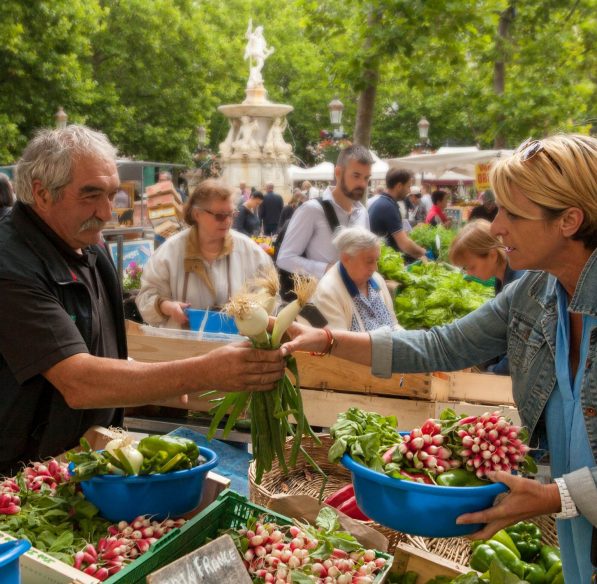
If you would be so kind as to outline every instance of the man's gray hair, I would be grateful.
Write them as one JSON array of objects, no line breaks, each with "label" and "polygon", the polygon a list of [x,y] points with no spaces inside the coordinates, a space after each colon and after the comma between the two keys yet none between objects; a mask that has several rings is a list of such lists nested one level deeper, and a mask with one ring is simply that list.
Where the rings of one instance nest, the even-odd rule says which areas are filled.
[{"label": "man's gray hair", "polygon": [[375,163],[369,149],[361,145],[352,145],[341,150],[335,166],[346,167],[351,159],[359,163],[371,166]]},{"label": "man's gray hair", "polygon": [[110,142],[106,135],[82,125],[70,125],[62,129],[43,129],[38,131],[26,147],[16,167],[14,183],[17,199],[28,206],[34,203],[32,184],[35,180],[39,180],[44,187],[48,189],[53,200],[57,201],[61,196],[63,188],[71,182],[73,170],[73,162],[80,157],[90,156],[108,161],[116,161],[117,150]]},{"label": "man's gray hair", "polygon": [[380,247],[382,241],[378,236],[367,229],[362,227],[348,227],[346,228],[340,228],[336,233],[333,240],[334,245],[340,254],[344,253],[350,256],[353,256],[362,251]]}]

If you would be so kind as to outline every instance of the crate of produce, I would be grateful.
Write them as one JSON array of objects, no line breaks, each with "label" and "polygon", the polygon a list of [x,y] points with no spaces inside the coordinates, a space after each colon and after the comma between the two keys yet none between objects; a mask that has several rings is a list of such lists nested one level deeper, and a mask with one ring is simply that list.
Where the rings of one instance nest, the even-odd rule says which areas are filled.
[{"label": "crate of produce", "polygon": [[417,582],[422,584],[435,577],[442,576],[453,578],[470,571],[466,566],[421,549],[407,543],[398,543],[394,553],[394,562],[391,571],[391,576],[402,576],[409,572],[413,572],[418,575]]},{"label": "crate of produce", "polygon": [[[136,561],[107,581],[111,584],[144,584],[147,575],[202,546],[210,539],[216,538],[220,530],[232,528],[240,528],[245,525],[248,519],[252,517],[264,516],[265,521],[270,521],[282,525],[288,525],[292,523],[291,519],[248,501],[243,497],[232,491],[224,491],[218,499],[197,516],[189,521],[181,528],[173,532],[158,542],[145,554]],[[378,552],[378,555],[387,560],[385,568],[376,576],[375,583],[382,583],[391,567],[391,556]]]},{"label": "crate of produce", "polygon": [[[272,470],[264,474],[261,484],[255,484],[255,462],[250,463],[248,476],[249,482],[249,494],[251,501],[268,508],[274,495],[307,495],[318,499],[324,479],[300,456],[295,469],[290,469],[289,474],[284,474],[277,460],[273,463]],[[327,481],[323,490],[324,499],[339,489],[351,482],[351,473],[341,465],[329,463],[327,453],[333,441],[329,435],[320,435],[320,446],[311,438],[303,438],[302,445],[327,476]],[[411,540],[410,536],[391,529],[372,521],[364,521],[363,523],[379,532],[388,539],[388,551],[392,553],[399,542]],[[292,448],[292,439],[288,438],[285,448],[287,456]]]}]

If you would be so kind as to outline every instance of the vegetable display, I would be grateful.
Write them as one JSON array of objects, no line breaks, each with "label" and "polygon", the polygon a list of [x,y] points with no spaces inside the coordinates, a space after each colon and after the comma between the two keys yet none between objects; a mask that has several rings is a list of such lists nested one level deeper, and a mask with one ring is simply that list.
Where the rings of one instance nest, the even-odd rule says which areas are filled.
[{"label": "vegetable display", "polygon": [[330,434],[335,440],[327,455],[331,463],[338,462],[346,451],[356,462],[395,478],[445,486],[476,486],[487,484],[485,477],[487,472],[496,470],[536,472],[536,467],[528,453],[530,448],[525,444],[529,437],[526,429],[516,426],[498,412],[486,413],[480,416],[457,415],[454,410],[447,408],[441,412],[439,419],[429,419],[421,426],[401,435],[397,432],[397,422],[394,416],[386,417],[351,407],[347,412],[340,414],[337,421],[330,429]]},{"label": "vegetable display", "polygon": [[378,266],[380,273],[387,279],[400,283],[394,302],[395,313],[400,324],[407,329],[429,328],[447,324],[475,310],[494,296],[494,289],[473,281],[468,281],[462,273],[449,265],[438,262],[429,262],[421,264],[413,264],[406,269],[401,254],[383,245]]},{"label": "vegetable display", "polygon": [[419,224],[412,229],[409,233],[409,237],[416,243],[422,247],[433,252],[434,256],[441,261],[447,261],[450,246],[457,233],[457,229],[448,229],[442,226],[434,226],[427,224]]},{"label": "vegetable display", "polygon": [[67,460],[73,463],[72,476],[75,481],[87,480],[93,476],[107,474],[128,475],[142,475],[159,474],[192,468],[205,462],[195,442],[186,438],[163,435],[154,435],[145,437],[136,446],[133,439],[124,432],[120,432],[119,436],[108,443],[103,451],[94,451],[86,439],[80,438],[81,452],[71,451],[66,454]]},{"label": "vegetable display", "polygon": [[366,549],[349,533],[341,530],[336,511],[324,506],[316,519],[316,526],[294,520],[293,526],[279,526],[273,523],[264,523],[258,518],[251,518],[244,529],[224,531],[232,537],[244,560],[245,565],[254,582],[258,583],[295,584],[372,584],[376,574],[382,570],[386,563],[385,558],[377,556],[374,550]]},{"label": "vegetable display", "polygon": [[[319,439],[312,430],[304,414],[299,377],[296,361],[291,355],[286,360],[287,368],[296,380],[294,384],[286,373],[273,390],[265,392],[232,392],[214,401],[213,416],[207,437],[213,439],[220,423],[227,413],[228,418],[223,431],[224,438],[229,434],[240,415],[247,409],[251,420],[251,440],[256,469],[256,484],[260,483],[264,473],[271,470],[273,461],[277,459],[284,473],[296,465],[299,452],[313,468],[323,476],[322,492],[325,485],[325,474],[301,445],[303,435],[309,435],[319,444]],[[307,276],[295,276],[295,289],[296,299],[283,308],[277,316],[271,336],[267,331],[269,316],[273,310],[279,289],[279,280],[274,268],[262,278],[247,285],[256,292],[244,292],[233,297],[225,308],[226,312],[233,317],[240,333],[250,338],[257,349],[279,349],[283,335],[315,291],[317,281]],[[287,436],[294,436],[294,442],[287,461],[285,456],[284,447]],[[290,415],[295,419],[296,428],[289,422]]]}]

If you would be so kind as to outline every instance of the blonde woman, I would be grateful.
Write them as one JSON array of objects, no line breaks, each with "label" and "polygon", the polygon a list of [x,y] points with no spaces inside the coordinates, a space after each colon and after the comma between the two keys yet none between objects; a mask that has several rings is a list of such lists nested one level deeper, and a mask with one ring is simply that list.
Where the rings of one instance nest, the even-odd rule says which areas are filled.
[{"label": "blonde woman", "polygon": [[484,511],[461,516],[458,522],[488,524],[472,537],[485,539],[509,524],[538,515],[558,513],[557,527],[566,583],[588,584],[594,572],[591,556],[592,540],[597,548],[597,297],[597,138],[578,135],[560,135],[524,142],[512,156],[496,161],[489,176],[500,209],[490,231],[502,240],[511,268],[530,270],[478,310],[449,325],[425,331],[389,331],[382,329],[370,333],[332,332],[331,340],[326,332],[296,325],[292,332],[294,340],[284,346],[285,350],[331,351],[336,356],[371,366],[374,375],[389,376],[393,371],[412,372],[461,369],[507,352],[510,362],[514,396],[522,421],[531,433],[531,444],[548,444],[554,482],[547,484],[499,471],[489,476],[508,485],[510,492],[497,505]]},{"label": "blonde woman", "polygon": [[185,204],[184,219],[191,226],[170,238],[156,250],[145,267],[141,279],[141,289],[136,299],[136,303],[143,318],[149,324],[171,328],[180,328],[188,322],[184,309],[190,307],[200,309],[216,309],[226,303],[231,296],[241,288],[244,283],[272,264],[271,259],[258,245],[245,235],[231,229],[235,212],[231,190],[218,180],[209,179],[199,184]]},{"label": "blonde woman", "polygon": [[500,240],[491,233],[491,223],[485,220],[480,219],[467,224],[455,237],[450,247],[449,253],[450,263],[462,268],[467,274],[481,280],[488,280],[495,278],[495,287],[496,293],[500,292],[504,286],[521,277],[525,271],[511,269],[509,265],[506,250]]}]

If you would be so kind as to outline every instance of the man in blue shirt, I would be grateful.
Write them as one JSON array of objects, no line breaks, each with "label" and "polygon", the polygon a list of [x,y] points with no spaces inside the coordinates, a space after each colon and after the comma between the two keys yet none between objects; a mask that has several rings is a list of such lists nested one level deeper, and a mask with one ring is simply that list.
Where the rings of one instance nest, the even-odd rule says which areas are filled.
[{"label": "man in blue shirt", "polygon": [[403,228],[403,222],[397,202],[404,199],[409,194],[412,181],[412,175],[408,170],[393,168],[386,173],[386,190],[368,209],[371,231],[384,238],[387,244],[394,249],[402,252],[415,259],[424,259],[426,250],[410,239]]}]

